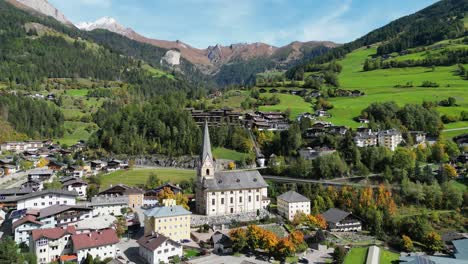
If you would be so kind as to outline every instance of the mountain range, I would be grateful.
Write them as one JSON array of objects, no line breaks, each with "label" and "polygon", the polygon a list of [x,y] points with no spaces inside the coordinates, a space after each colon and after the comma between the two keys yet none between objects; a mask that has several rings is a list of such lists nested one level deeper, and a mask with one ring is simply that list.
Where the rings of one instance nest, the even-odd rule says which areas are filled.
[{"label": "mountain range", "polygon": [[180,58],[184,58],[204,74],[213,76],[218,74],[223,71],[223,66],[235,64],[248,64],[250,60],[262,59],[262,67],[247,73],[251,75],[270,68],[281,68],[285,69],[304,60],[320,54],[329,49],[339,45],[328,41],[322,41],[294,42],[282,47],[277,47],[264,43],[239,43],[226,46],[217,44],[203,49],[199,49],[192,46],[179,40],[174,41],[154,39],[143,36],[132,29],[119,24],[116,19],[109,17],[104,17],[99,19],[94,22],[84,22],[74,25],[58,10],[45,0],[7,0],[11,3],[18,7],[52,17],[58,21],[67,25],[76,27],[81,30],[90,31],[102,29],[110,31],[142,43],[146,43],[167,50],[166,54],[161,58],[161,62],[177,67],[181,63]]}]

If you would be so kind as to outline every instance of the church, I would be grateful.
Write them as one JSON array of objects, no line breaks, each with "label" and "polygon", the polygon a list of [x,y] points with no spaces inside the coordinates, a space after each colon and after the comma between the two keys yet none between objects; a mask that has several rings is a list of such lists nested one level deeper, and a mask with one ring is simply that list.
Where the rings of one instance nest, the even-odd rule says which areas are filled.
[{"label": "church", "polygon": [[197,172],[196,193],[196,209],[197,213],[209,216],[214,216],[255,212],[260,209],[265,209],[271,200],[267,197],[267,189],[268,185],[257,170],[233,171],[217,171],[215,161],[212,154],[209,132],[207,123],[205,121],[203,140],[203,145]]}]

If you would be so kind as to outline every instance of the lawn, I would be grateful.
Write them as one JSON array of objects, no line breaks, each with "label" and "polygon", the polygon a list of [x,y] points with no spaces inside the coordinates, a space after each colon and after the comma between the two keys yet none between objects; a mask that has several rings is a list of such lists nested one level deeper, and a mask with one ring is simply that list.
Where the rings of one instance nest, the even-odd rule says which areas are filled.
[{"label": "lawn", "polygon": [[239,161],[248,156],[248,154],[229,149],[223,148],[214,148],[213,150],[213,154],[215,158],[222,159],[226,159],[230,160]]},{"label": "lawn", "polygon": [[188,258],[190,258],[195,257],[200,255],[200,252],[198,250],[192,249],[184,249],[184,256]]},{"label": "lawn", "polygon": [[269,93],[265,93],[261,96],[269,95],[268,96],[276,95],[280,99],[280,103],[276,105],[264,106],[260,106],[259,109],[261,111],[279,111],[283,112],[289,109],[291,110],[290,119],[294,119],[302,113],[307,112],[313,112],[312,104],[304,101],[302,97],[296,95],[276,93],[274,94]]},{"label": "lawn", "polygon": [[124,184],[131,186],[135,186],[141,184],[145,184],[147,179],[151,173],[155,173],[163,182],[167,182],[178,183],[183,180],[188,180],[191,178],[195,179],[196,171],[194,170],[179,169],[169,168],[163,168],[145,169],[138,168],[134,169],[126,170],[121,170],[117,171],[107,174],[101,176],[102,183],[101,184],[101,188],[104,188],[112,184],[114,185],[119,183]]},{"label": "lawn", "polygon": [[88,140],[89,136],[91,135],[92,131],[90,131],[91,133],[85,130],[87,126],[92,125],[92,123],[77,122],[71,121],[65,121],[64,123],[65,133],[63,137],[55,139],[56,142],[60,142],[60,144],[65,144],[69,146],[76,144],[79,140]]},{"label": "lawn", "polygon": [[398,263],[398,259],[399,261],[400,254],[387,250],[381,248],[381,250],[379,264],[389,264]]},{"label": "lawn", "polygon": [[88,94],[89,90],[87,89],[68,89],[70,90],[65,90],[65,94],[72,96],[80,97],[84,97]]},{"label": "lawn", "polygon": [[[462,110],[468,109],[468,96],[467,81],[454,74],[457,66],[441,67],[436,67],[435,72],[428,68],[420,67],[384,69],[364,72],[362,69],[362,65],[366,58],[376,52],[376,48],[360,49],[347,55],[347,56],[339,62],[344,67],[339,76],[342,89],[357,89],[365,92],[366,96],[356,97],[339,97],[329,99],[335,107],[329,111],[332,115],[329,121],[341,125],[345,125],[358,128],[359,124],[351,119],[359,115],[361,111],[369,105],[374,102],[394,101],[401,106],[408,103],[419,104],[424,100],[431,101],[439,101],[450,96],[457,99],[457,107],[438,107],[437,109],[441,114],[459,115]],[[438,83],[441,87],[433,88],[429,88],[417,87],[425,80]],[[398,84],[405,84],[411,81],[415,87],[409,88],[395,88],[394,86]],[[457,123],[450,124],[450,126],[464,126]]]},{"label": "lawn", "polygon": [[354,247],[356,248],[352,248],[347,254],[344,261],[344,264],[364,264],[366,261],[367,254],[368,248],[366,247]]},{"label": "lawn", "polygon": [[[403,206],[398,208],[398,211],[395,217],[395,218],[400,219],[398,218],[410,217],[424,214],[428,214],[432,212],[437,212],[439,215],[446,214],[454,212],[454,210],[441,210],[423,209],[418,207],[412,206]],[[460,186],[456,186],[460,188],[462,187]]]}]

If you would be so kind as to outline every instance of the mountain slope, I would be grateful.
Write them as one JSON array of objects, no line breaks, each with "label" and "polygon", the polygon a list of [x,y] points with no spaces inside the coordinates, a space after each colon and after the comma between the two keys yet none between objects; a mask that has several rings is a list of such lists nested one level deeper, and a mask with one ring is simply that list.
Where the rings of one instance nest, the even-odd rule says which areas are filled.
[{"label": "mountain slope", "polygon": [[54,7],[46,0],[6,0],[9,2],[16,6],[16,7],[27,10],[33,10],[38,12],[44,15],[52,17],[58,21],[69,26],[73,26],[73,22],[72,24],[59,10]]},{"label": "mountain slope", "polygon": [[[316,54],[313,50],[316,48],[326,49],[336,47],[337,44],[330,42],[310,41],[312,42],[295,42],[280,48],[264,43],[240,43],[227,46],[220,45],[210,46],[205,49],[199,49],[191,46],[178,40],[174,41],[161,40],[148,38],[139,34],[130,28],[126,28],[120,24],[113,18],[105,17],[93,22],[84,22],[77,25],[77,27],[83,30],[90,31],[97,29],[104,29],[124,36],[134,40],[177,52],[179,52],[181,57],[194,64],[203,72],[210,75],[217,75],[225,65],[242,62],[249,65],[249,60],[256,60],[262,58],[267,58],[271,63],[272,67],[281,67],[292,64],[305,58],[309,58]],[[242,78],[249,78],[252,76],[239,76]]]}]

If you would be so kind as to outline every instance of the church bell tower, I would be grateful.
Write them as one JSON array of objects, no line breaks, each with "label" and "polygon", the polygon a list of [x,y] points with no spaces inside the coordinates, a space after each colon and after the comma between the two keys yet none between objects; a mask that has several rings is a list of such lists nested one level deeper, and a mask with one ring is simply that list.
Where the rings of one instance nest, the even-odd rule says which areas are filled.
[{"label": "church bell tower", "polygon": [[205,120],[204,129],[203,140],[203,144],[202,151],[200,157],[200,162],[198,168],[197,177],[198,175],[198,180],[201,181],[204,179],[210,179],[214,178],[215,168],[215,166],[212,153],[211,151],[211,147],[209,131],[207,122]]}]

